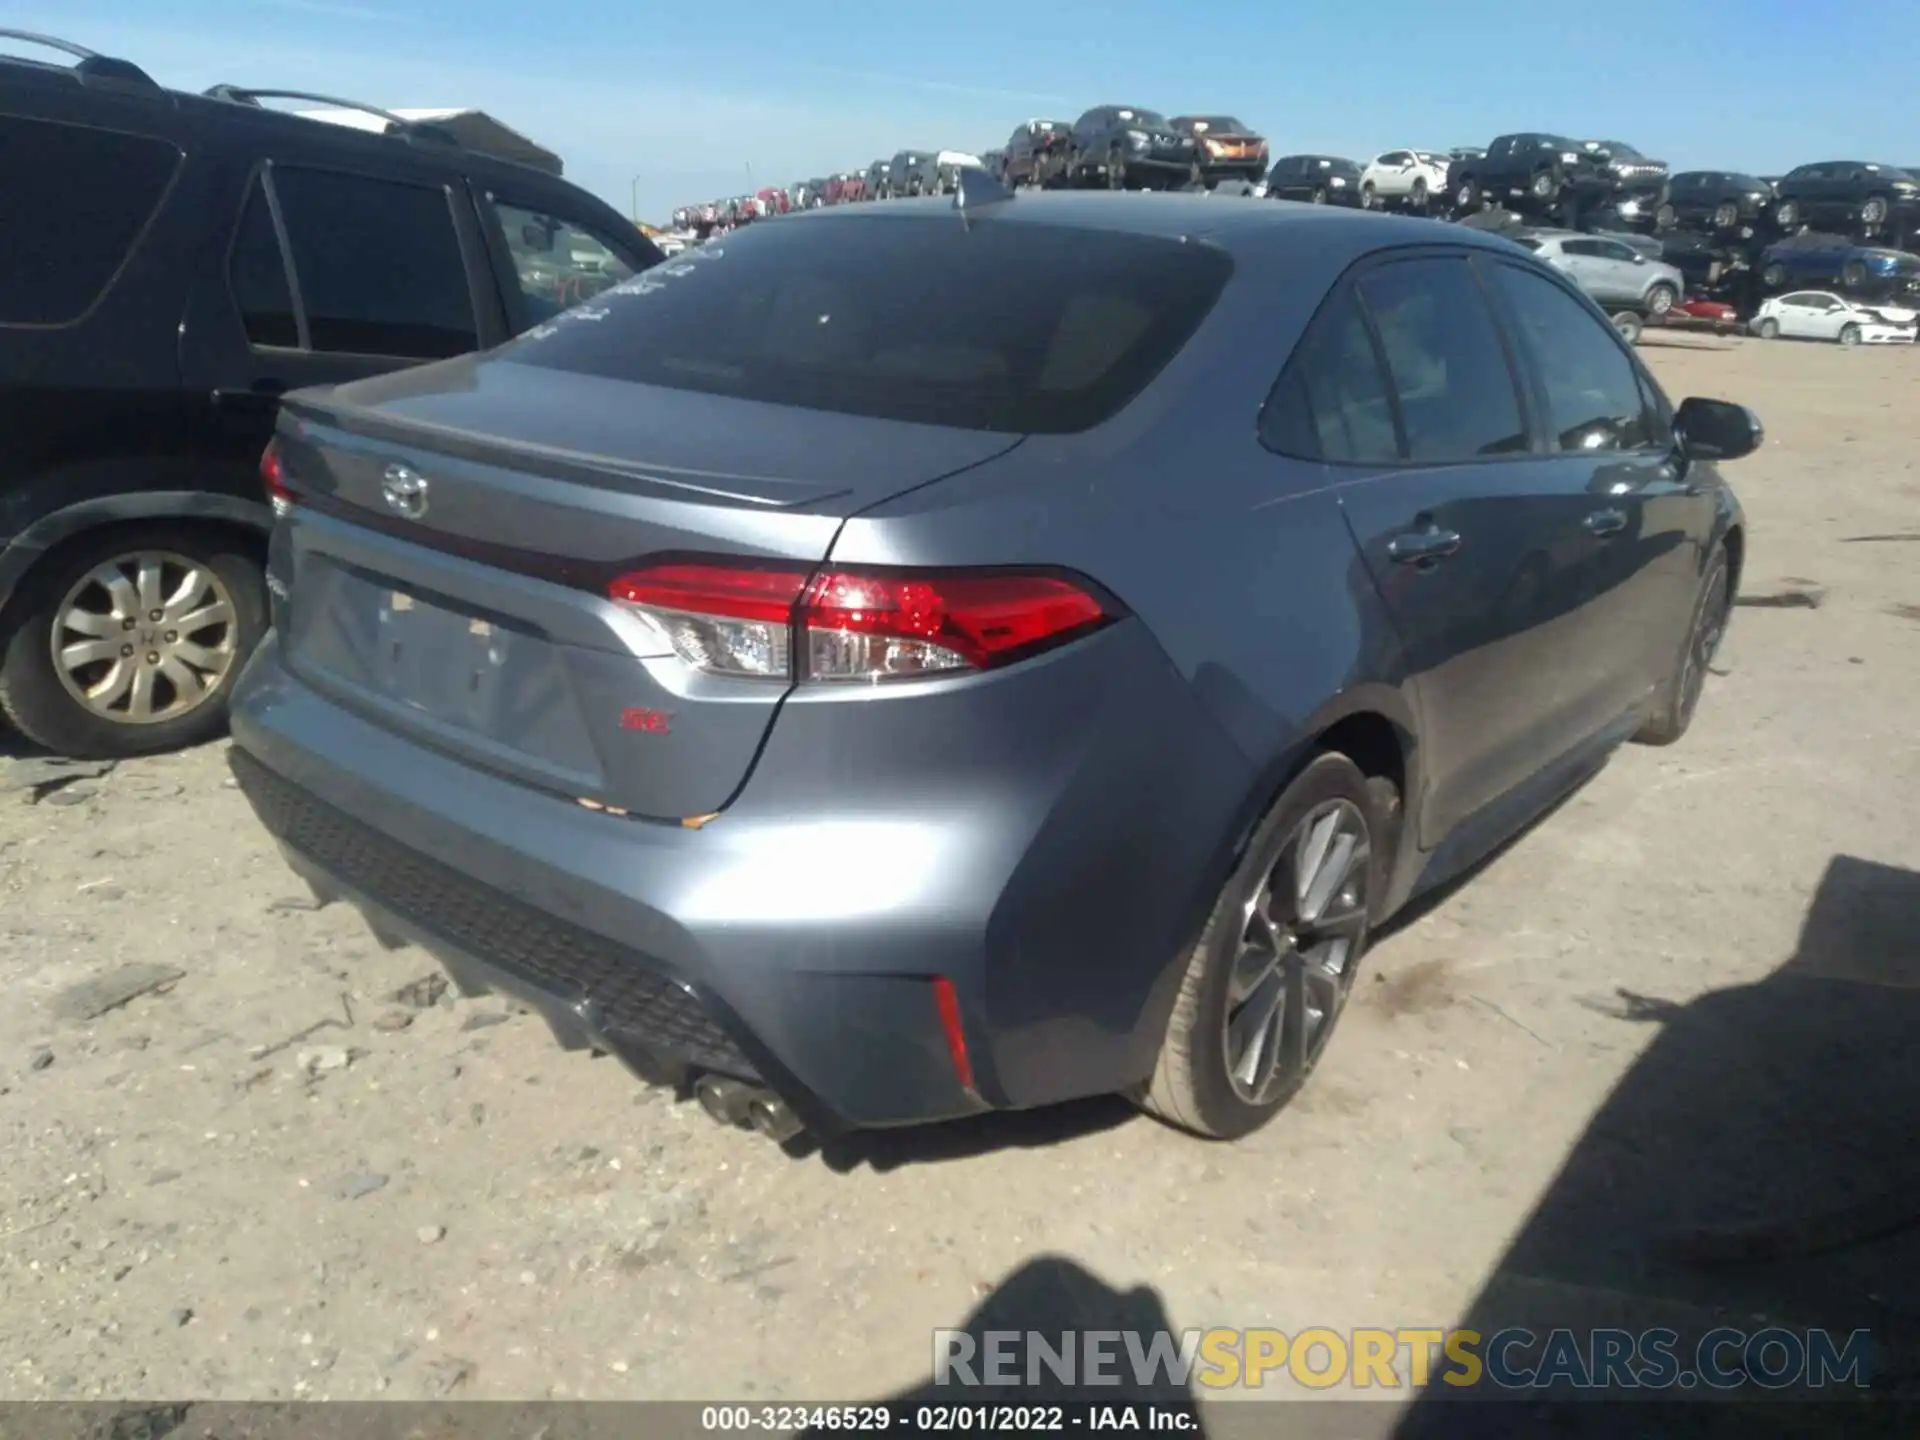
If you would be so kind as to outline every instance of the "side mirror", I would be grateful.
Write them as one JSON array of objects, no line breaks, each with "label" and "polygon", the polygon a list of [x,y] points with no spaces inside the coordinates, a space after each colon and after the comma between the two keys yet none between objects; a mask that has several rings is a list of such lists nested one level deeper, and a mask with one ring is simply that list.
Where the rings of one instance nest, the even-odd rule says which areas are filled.
[{"label": "side mirror", "polygon": [[1734,460],[1749,455],[1760,447],[1764,439],[1764,427],[1753,411],[1737,403],[1690,396],[1678,408],[1675,418],[1675,432],[1683,453],[1689,458],[1704,460]]}]

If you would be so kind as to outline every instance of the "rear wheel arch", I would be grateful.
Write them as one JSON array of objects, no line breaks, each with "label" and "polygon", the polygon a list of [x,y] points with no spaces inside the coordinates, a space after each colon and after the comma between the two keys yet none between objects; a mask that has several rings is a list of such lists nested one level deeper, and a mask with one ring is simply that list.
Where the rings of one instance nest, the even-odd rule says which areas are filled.
[{"label": "rear wheel arch", "polygon": [[234,545],[264,561],[273,513],[266,503],[220,492],[200,491],[136,491],[94,497],[52,511],[33,521],[0,550],[0,630],[4,629],[15,601],[31,579],[73,546],[92,543],[104,531],[123,530],[135,535],[141,527],[158,525],[176,531],[184,527],[226,534]]}]

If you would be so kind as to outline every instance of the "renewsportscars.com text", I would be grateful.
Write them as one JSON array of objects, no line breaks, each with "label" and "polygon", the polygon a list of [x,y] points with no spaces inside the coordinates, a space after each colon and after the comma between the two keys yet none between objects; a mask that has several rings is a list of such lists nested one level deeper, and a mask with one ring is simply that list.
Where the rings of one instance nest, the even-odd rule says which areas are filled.
[{"label": "renewsportscars.com text", "polygon": [[1871,1334],[1771,1328],[1748,1331],[1723,1326],[1686,1343],[1673,1329],[1556,1329],[1541,1333],[1526,1329],[1362,1328],[1342,1331],[1317,1326],[1291,1334],[1275,1329],[1159,1331],[934,1331],[933,1380],[938,1386],[1114,1386],[1227,1389],[1290,1383],[1307,1388],[1403,1389],[1439,1384],[1461,1389],[1708,1390],[1867,1387]]}]

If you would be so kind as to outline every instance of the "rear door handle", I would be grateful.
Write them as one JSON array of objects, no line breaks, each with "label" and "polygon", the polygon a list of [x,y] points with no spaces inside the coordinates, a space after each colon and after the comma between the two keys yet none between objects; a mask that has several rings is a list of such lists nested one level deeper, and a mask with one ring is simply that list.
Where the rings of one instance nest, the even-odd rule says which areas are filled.
[{"label": "rear door handle", "polygon": [[1599,538],[1607,538],[1619,534],[1627,527],[1628,519],[1626,514],[1619,510],[1609,509],[1590,513],[1583,522],[1588,532]]},{"label": "rear door handle", "polygon": [[1399,535],[1388,544],[1388,555],[1394,562],[1405,564],[1415,564],[1434,561],[1452,555],[1461,548],[1463,541],[1457,532],[1431,527]]}]

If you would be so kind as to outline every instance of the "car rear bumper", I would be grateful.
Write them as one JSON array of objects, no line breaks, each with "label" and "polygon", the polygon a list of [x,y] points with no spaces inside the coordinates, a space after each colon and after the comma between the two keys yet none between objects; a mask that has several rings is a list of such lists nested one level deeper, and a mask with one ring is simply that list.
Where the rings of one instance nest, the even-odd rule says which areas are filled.
[{"label": "car rear bumper", "polygon": [[[681,1084],[708,1070],[766,1084],[815,1132],[929,1121],[1125,1089],[1150,1072],[1183,955],[1222,876],[1251,791],[1251,771],[1135,621],[1028,664],[1056,672],[1024,678],[985,715],[963,693],[1013,676],[977,676],[928,705],[789,702],[742,796],[701,829],[613,816],[462,764],[384,729],[308,687],[286,669],[271,633],[244,673],[233,704],[233,770],[258,816],[317,894],[354,903],[385,939],[424,945],[468,988],[511,991],[539,1009],[564,1044],[613,1052],[650,1080]],[[939,765],[920,785],[889,772],[893,741],[871,727],[905,722]],[[934,978],[954,985],[973,1083],[962,1084],[942,1023]]]}]

